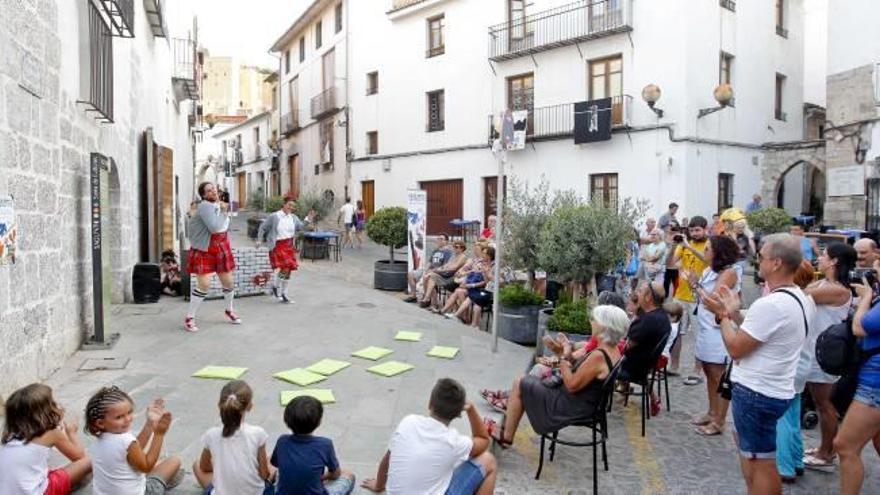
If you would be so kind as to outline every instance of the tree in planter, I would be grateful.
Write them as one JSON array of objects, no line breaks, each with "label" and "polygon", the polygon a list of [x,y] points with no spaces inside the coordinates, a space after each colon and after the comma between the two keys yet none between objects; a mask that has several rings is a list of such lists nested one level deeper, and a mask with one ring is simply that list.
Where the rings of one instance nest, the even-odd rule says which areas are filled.
[{"label": "tree in planter", "polygon": [[554,332],[563,332],[569,334],[591,335],[590,313],[586,299],[581,299],[577,301],[568,301],[560,303],[554,310],[547,322],[547,330]]},{"label": "tree in planter", "polygon": [[541,231],[554,210],[562,206],[573,206],[582,202],[573,190],[551,192],[549,183],[543,176],[535,188],[529,188],[527,182],[522,182],[511,176],[509,199],[505,202],[503,222],[505,239],[504,264],[526,271],[530,287],[533,280],[535,271],[540,267],[538,261],[539,239]]},{"label": "tree in planter", "polygon": [[597,274],[607,273],[626,258],[625,242],[634,238],[634,225],[647,209],[648,204],[645,200],[634,201],[627,197],[615,207],[609,207],[597,201],[578,206],[566,205],[556,208],[542,229],[539,237],[538,258],[539,265],[549,272],[574,283],[583,291],[588,292]]},{"label": "tree in planter", "polygon": [[386,207],[377,211],[370,218],[366,226],[367,234],[370,239],[378,244],[388,246],[389,248],[390,261],[394,263],[394,249],[400,248],[406,245],[407,241],[407,210],[402,207]]},{"label": "tree in planter", "polygon": [[266,200],[265,205],[265,212],[271,213],[280,210],[285,203],[284,196],[272,196]]},{"label": "tree in planter", "polygon": [[778,208],[768,208],[747,214],[747,222],[750,228],[757,234],[763,236],[781,232],[787,232],[789,227],[793,223],[791,217],[784,209]]},{"label": "tree in planter", "polygon": [[305,192],[301,193],[297,199],[297,212],[307,212],[311,210],[315,211],[315,218],[312,225],[316,226],[323,219],[327,218],[335,208],[334,202],[328,199],[326,195],[313,188]]},{"label": "tree in planter", "polygon": [[535,306],[539,305],[543,302],[543,298],[537,293],[523,285],[518,283],[511,283],[501,289],[499,295],[500,301],[502,306],[510,308],[514,308],[526,306]]}]

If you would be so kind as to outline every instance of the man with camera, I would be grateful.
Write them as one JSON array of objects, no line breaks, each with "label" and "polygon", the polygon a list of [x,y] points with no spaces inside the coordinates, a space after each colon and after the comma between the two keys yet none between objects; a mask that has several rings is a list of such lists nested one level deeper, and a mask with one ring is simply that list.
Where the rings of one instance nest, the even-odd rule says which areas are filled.
[{"label": "man with camera", "polygon": [[713,294],[700,293],[701,301],[715,316],[720,325],[724,344],[734,363],[729,376],[732,412],[736,431],[735,437],[740,454],[741,468],[750,494],[781,493],[781,481],[776,464],[776,424],[795,395],[794,380],[802,347],[808,332],[808,322],[814,317],[815,307],[807,296],[794,283],[794,276],[803,259],[799,239],[788,234],[774,234],[765,238],[758,256],[760,273],[772,292],[753,303],[744,319],[740,312],[740,298],[730,289],[723,287]]},{"label": "man with camera", "polygon": [[[688,235],[678,234],[673,236],[673,241],[675,245],[674,258],[674,264],[678,266],[680,279],[674,293],[674,300],[683,306],[684,311],[680,324],[680,336],[689,333],[697,297],[692,293],[688,281],[682,273],[688,272],[698,274],[702,274],[707,265],[704,257],[704,253],[708,242],[707,221],[704,217],[695,216],[690,219],[687,229]],[[683,339],[679,338],[675,345],[671,350],[670,373],[678,373],[680,357]],[[702,382],[700,374],[701,365],[695,362],[693,373],[685,379],[685,385],[696,385]]]}]

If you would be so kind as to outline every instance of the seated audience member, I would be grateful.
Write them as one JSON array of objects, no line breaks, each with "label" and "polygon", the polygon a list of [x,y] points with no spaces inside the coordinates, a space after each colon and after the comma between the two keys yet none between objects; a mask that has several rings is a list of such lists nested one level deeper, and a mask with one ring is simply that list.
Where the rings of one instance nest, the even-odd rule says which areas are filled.
[{"label": "seated audience member", "polygon": [[[466,291],[467,297],[462,303],[455,315],[461,320],[475,327],[479,327],[483,309],[488,307],[492,304],[494,295],[494,267],[495,249],[491,246],[486,246],[483,251],[484,258],[480,268],[480,280],[476,283],[467,284]],[[469,315],[471,308],[473,308],[473,314]]]},{"label": "seated audience member", "polygon": [[461,269],[454,279],[457,285],[447,297],[445,305],[441,308],[433,311],[443,315],[448,318],[457,316],[466,322],[459,310],[463,302],[467,300],[468,292],[470,288],[482,287],[486,285],[487,280],[485,276],[486,258],[486,250],[489,247],[478,243],[474,248],[476,256]]},{"label": "seated audience member", "polygon": [[323,416],[323,407],[320,401],[310,396],[300,396],[291,400],[285,408],[283,420],[292,433],[283,435],[278,439],[270,460],[271,464],[278,468],[278,477],[275,494],[282,495],[317,494],[338,495],[347,495],[353,490],[355,478],[351,472],[342,469],[336,456],[333,442],[328,438],[316,436],[312,434],[320,424]]},{"label": "seated audience member", "polygon": [[523,414],[528,415],[529,422],[536,433],[544,434],[559,430],[574,421],[592,417],[601,397],[603,383],[620,357],[618,343],[630,322],[624,311],[614,306],[604,305],[595,307],[591,313],[591,324],[601,343],[598,348],[573,362],[569,358],[572,353],[571,344],[566,345],[559,363],[559,374],[544,379],[530,375],[519,377],[514,380],[507,406],[506,422],[500,427],[492,420],[486,420],[490,435],[503,449],[511,445]]},{"label": "seated audience member", "polygon": [[422,299],[418,301],[421,307],[427,307],[431,305],[436,289],[449,286],[454,281],[454,277],[459,270],[467,263],[468,259],[466,255],[466,245],[463,241],[457,240],[452,243],[454,252],[451,258],[441,266],[433,270],[428,274]]},{"label": "seated audience member", "polygon": [[172,250],[167,250],[162,253],[162,259],[160,264],[161,274],[161,288],[163,293],[167,295],[177,296],[181,295],[181,279],[179,266],[175,252]]},{"label": "seated audience member", "polygon": [[[375,493],[386,491],[389,495],[442,494],[456,495],[465,494],[487,495],[494,493],[496,473],[496,460],[489,451],[490,437],[474,405],[466,400],[465,390],[457,381],[444,377],[436,383],[431,393],[429,404],[429,416],[410,414],[401,421],[391,438],[388,449],[380,462],[376,478],[365,480],[361,486]],[[462,435],[448,424],[466,411],[471,430],[471,436]]]},{"label": "seated audience member", "polygon": [[494,241],[494,234],[497,221],[496,215],[489,215],[487,219],[487,226],[481,231],[480,238],[481,240],[490,241]]},{"label": "seated audience member", "polygon": [[432,254],[430,259],[430,263],[427,267],[409,271],[407,276],[409,289],[409,296],[403,300],[410,303],[417,301],[419,293],[423,290],[428,274],[442,266],[453,256],[454,252],[453,248],[449,244],[449,236],[441,233],[437,240],[437,247]]}]

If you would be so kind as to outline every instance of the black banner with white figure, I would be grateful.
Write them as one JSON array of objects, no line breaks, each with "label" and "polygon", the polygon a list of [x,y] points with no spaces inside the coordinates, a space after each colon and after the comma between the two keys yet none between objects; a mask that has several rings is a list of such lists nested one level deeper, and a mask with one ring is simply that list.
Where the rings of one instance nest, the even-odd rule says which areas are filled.
[{"label": "black banner with white figure", "polygon": [[612,97],[582,102],[578,102],[574,104],[574,136],[575,144],[580,144],[607,140],[611,140],[612,104]]}]

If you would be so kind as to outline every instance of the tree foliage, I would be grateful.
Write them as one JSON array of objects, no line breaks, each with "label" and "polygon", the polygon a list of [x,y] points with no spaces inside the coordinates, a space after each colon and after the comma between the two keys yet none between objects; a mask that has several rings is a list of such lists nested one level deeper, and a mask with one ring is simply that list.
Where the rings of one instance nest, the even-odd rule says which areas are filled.
[{"label": "tree foliage", "polygon": [[405,246],[407,242],[407,210],[402,207],[386,207],[375,212],[368,221],[366,227],[368,237],[375,242],[389,247],[390,259],[394,261],[394,249]]},{"label": "tree foliage", "polygon": [[783,209],[779,208],[766,208],[751,213],[747,215],[747,221],[750,228],[756,233],[763,235],[767,235],[780,232],[786,232],[789,226],[793,224],[791,216]]}]

